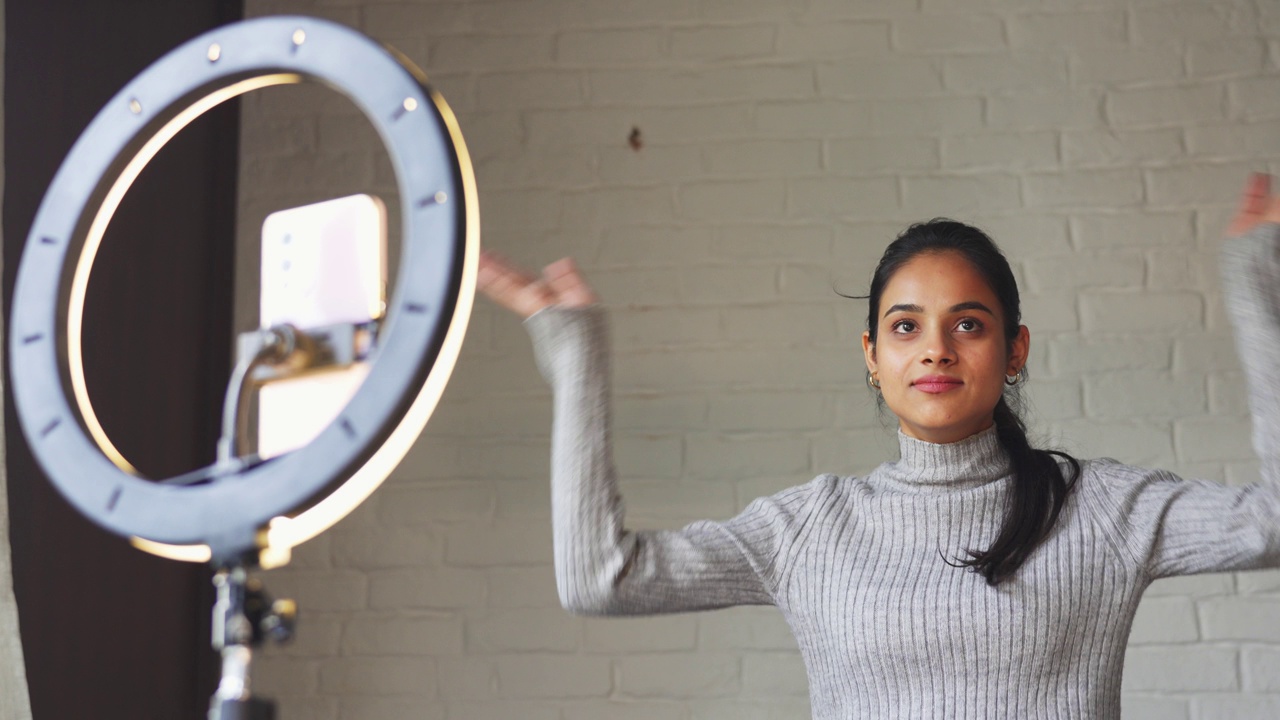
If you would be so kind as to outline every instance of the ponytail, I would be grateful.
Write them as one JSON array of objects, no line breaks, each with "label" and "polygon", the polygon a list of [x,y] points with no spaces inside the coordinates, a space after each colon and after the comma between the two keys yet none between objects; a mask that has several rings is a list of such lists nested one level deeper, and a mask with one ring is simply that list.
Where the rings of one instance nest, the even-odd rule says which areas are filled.
[{"label": "ponytail", "polygon": [[[1003,524],[999,534],[987,550],[967,550],[971,558],[953,563],[956,567],[967,567],[983,575],[990,586],[996,586],[1014,574],[1051,531],[1081,472],[1079,462],[1068,454],[1059,451],[1035,449],[1029,443],[1023,421],[1003,396],[995,408],[994,417],[998,440],[1010,459],[1014,484],[1008,496]],[[1063,458],[1071,469],[1068,477],[1056,458]]]}]

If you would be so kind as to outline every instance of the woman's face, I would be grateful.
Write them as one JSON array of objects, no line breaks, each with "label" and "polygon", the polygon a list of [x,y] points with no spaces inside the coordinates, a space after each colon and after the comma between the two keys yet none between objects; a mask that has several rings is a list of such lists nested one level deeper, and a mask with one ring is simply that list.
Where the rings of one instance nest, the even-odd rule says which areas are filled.
[{"label": "woman's face", "polygon": [[1003,333],[1003,311],[994,292],[971,263],[955,251],[919,254],[898,269],[885,286],[880,302],[876,344],[872,345],[869,332],[862,336],[867,367],[878,380],[886,404],[899,419],[901,430],[910,437],[934,443],[956,442],[992,426],[995,407],[1003,393],[1005,376],[1014,374],[1025,364],[1028,347],[1028,330],[1022,325],[1011,343]]}]

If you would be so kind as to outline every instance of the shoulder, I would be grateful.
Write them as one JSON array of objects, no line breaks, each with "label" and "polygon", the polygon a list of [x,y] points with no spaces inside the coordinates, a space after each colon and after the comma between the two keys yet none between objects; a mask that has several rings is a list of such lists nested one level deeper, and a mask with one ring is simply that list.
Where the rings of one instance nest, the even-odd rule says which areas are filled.
[{"label": "shoulder", "polygon": [[823,474],[806,483],[789,487],[771,495],[760,497],[751,502],[744,512],[744,516],[767,517],[785,524],[805,525],[812,517],[823,514],[840,505],[839,500],[850,492],[857,484],[857,478],[846,478],[831,474]]},{"label": "shoulder", "polygon": [[822,474],[805,483],[789,487],[771,495],[758,498],[751,504],[767,504],[792,508],[809,505],[840,492],[845,479],[833,474]]},{"label": "shoulder", "polygon": [[1130,522],[1142,515],[1153,512],[1160,513],[1159,508],[1177,496],[1196,489],[1200,485],[1216,486],[1208,481],[1189,481],[1168,470],[1124,464],[1108,457],[1081,461],[1081,473],[1078,484],[1081,501],[1096,516],[1123,518]]},{"label": "shoulder", "polygon": [[1111,458],[1079,459],[1081,470],[1079,481],[1083,488],[1098,492],[1121,492],[1154,482],[1177,482],[1182,479],[1168,470],[1126,464]]},{"label": "shoulder", "polygon": [[1079,459],[1080,471],[1074,494],[1084,522],[1098,530],[1120,563],[1126,567],[1142,567],[1147,554],[1143,538],[1150,537],[1151,531],[1143,519],[1152,515],[1147,507],[1148,491],[1152,483],[1178,479],[1171,474],[1160,470],[1125,464],[1111,458]]},{"label": "shoulder", "polygon": [[815,537],[824,537],[823,529],[856,521],[857,512],[851,510],[848,496],[853,492],[851,481],[857,480],[824,473],[806,483],[787,488],[771,495],[758,498],[750,503],[741,513],[723,526],[744,543],[783,561],[784,567],[791,564],[785,560],[811,543]]}]

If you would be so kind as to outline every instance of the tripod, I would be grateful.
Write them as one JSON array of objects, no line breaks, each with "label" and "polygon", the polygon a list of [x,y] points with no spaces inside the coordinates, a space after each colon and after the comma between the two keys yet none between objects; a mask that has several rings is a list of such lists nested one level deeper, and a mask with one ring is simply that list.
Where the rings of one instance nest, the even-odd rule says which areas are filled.
[{"label": "tripod", "polygon": [[266,593],[260,581],[249,578],[246,567],[239,564],[217,570],[213,580],[217,595],[212,617],[212,644],[221,654],[221,678],[217,689],[211,700],[208,720],[275,720],[275,704],[269,700],[253,698],[250,691],[249,669],[253,649],[261,646],[263,641],[284,642],[292,637],[296,620],[296,604],[291,600],[272,600]]}]

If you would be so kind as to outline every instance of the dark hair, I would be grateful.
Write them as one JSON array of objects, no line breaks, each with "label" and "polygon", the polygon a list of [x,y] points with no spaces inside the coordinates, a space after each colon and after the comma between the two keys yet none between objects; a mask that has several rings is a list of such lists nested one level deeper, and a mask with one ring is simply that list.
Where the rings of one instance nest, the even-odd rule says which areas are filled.
[{"label": "dark hair", "polygon": [[[969,558],[951,563],[981,573],[993,587],[1012,576],[1049,534],[1080,474],[1079,461],[1062,451],[1034,449],[1027,438],[1025,424],[1016,410],[1018,399],[1016,389],[1006,388],[1006,392],[994,408],[994,420],[998,439],[1011,461],[1013,480],[1000,533],[987,550],[968,549]],[[977,228],[944,217],[911,225],[887,247],[875,270],[868,295],[869,305],[867,328],[872,347],[877,340],[878,320],[881,295],[892,276],[906,263],[920,254],[954,252],[965,258],[983,277],[998,299],[1002,310],[1006,342],[1012,343],[1020,328],[1020,300],[1016,282],[1007,260],[991,238]],[[1071,468],[1068,478],[1055,458],[1063,458]]]}]

